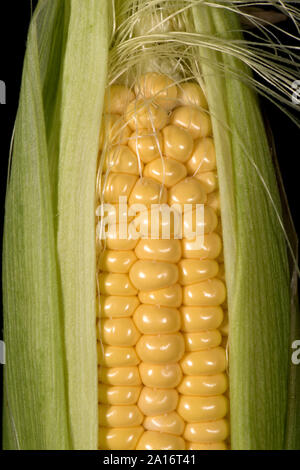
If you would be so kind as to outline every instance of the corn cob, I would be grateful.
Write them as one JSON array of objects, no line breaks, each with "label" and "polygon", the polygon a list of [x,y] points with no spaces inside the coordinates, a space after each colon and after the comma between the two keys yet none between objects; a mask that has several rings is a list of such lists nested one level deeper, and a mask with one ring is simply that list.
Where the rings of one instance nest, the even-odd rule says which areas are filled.
[{"label": "corn cob", "polygon": [[[94,0],[50,1],[41,1],[31,24],[16,130],[16,141],[7,198],[4,255],[5,336],[9,360],[6,370],[5,425],[5,448],[43,449],[47,448],[169,450],[296,448],[297,444],[297,418],[292,417],[296,400],[288,401],[290,282],[279,198],[263,123],[247,66],[237,57],[236,44],[241,42],[236,14],[228,12],[221,1],[210,4],[163,1],[160,21],[156,1],[112,2]],[[189,203],[188,216],[180,225],[184,237],[177,237],[176,210],[168,222],[159,211],[151,219],[151,204],[162,208],[167,204],[180,208]],[[193,233],[196,226],[205,233],[200,245],[185,234]],[[102,240],[103,224],[112,220],[112,230]],[[198,205],[203,205],[203,219],[197,220]],[[130,211],[135,204],[143,204],[143,210]],[[154,240],[148,233],[156,228]],[[33,115],[33,125],[26,120]],[[130,208],[122,206],[125,198]],[[290,395],[294,395],[292,379]]]},{"label": "corn cob", "polygon": [[[115,240],[112,249],[110,238],[99,252],[99,303],[98,344],[100,373],[99,380],[99,449],[173,450],[180,449],[226,449],[229,435],[228,415],[228,399],[224,395],[227,389],[226,356],[220,329],[224,316],[222,306],[227,296],[217,260],[221,251],[221,235],[216,233],[218,215],[207,203],[207,195],[217,190],[216,160],[208,107],[203,91],[197,83],[188,82],[178,86],[165,75],[147,72],[134,86],[134,92],[125,86],[113,85],[107,90],[104,122],[113,122],[114,126],[102,130],[101,147],[105,146],[105,154],[99,196],[104,203],[117,204],[119,195],[126,196],[130,204],[141,203],[150,208],[152,204],[190,204],[192,218],[183,220],[183,231],[187,236],[181,240],[174,237],[153,239],[141,236],[131,242],[131,250],[123,251],[129,240]],[[190,234],[195,233],[196,205],[205,203],[203,226],[205,241],[199,248],[194,248]],[[135,386],[128,387],[133,374],[136,378]],[[111,384],[116,375],[124,379]]]}]

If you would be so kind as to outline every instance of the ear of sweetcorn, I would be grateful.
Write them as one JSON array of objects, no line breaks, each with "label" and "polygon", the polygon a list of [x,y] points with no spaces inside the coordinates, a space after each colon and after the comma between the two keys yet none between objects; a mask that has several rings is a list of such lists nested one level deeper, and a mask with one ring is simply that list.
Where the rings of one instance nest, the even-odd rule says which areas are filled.
[{"label": "ear of sweetcorn", "polygon": [[[293,419],[295,398],[288,402],[290,319],[290,282],[280,204],[271,158],[251,74],[246,64],[253,66],[250,50],[238,48],[242,44],[235,2],[159,2],[131,1],[119,2],[75,0],[62,2],[45,0],[40,2],[31,23],[16,128],[12,164],[7,193],[4,250],[4,282],[5,338],[7,345],[7,365],[5,369],[5,447],[26,449],[73,448],[97,448],[97,372],[95,318],[95,226],[94,222],[96,166],[103,99],[106,80],[113,81],[121,75],[143,70],[145,62],[157,65],[157,49],[152,45],[161,44],[162,57],[183,54],[186,47],[191,46],[193,58],[189,60],[191,78],[198,79],[200,69],[207,93],[217,151],[230,320],[231,444],[234,449],[262,449],[283,448],[286,433],[289,447],[297,447],[297,422]],[[164,23],[170,17],[179,19],[173,31],[161,29],[155,12],[162,7]],[[262,71],[269,80],[285,73],[283,66],[278,65],[273,74]],[[287,406],[291,417],[286,428]],[[155,18],[150,27],[145,18]],[[109,39],[113,39],[109,53]]]}]

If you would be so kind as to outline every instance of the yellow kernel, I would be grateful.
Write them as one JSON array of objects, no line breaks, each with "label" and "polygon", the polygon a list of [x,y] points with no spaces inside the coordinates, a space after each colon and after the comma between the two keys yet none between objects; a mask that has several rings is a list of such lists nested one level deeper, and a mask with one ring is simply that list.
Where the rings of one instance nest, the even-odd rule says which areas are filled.
[{"label": "yellow kernel", "polygon": [[160,259],[158,260],[176,263],[181,259],[181,244],[179,240],[152,240],[143,239],[139,240],[135,249],[136,256],[140,259],[146,259],[155,260]]},{"label": "yellow kernel", "polygon": [[169,205],[176,204],[182,205],[187,204],[193,205],[194,204],[200,204],[206,202],[206,195],[202,185],[197,179],[190,177],[191,178],[186,178],[175,185],[169,190],[169,199],[168,201]]},{"label": "yellow kernel", "polygon": [[212,131],[211,120],[209,115],[207,111],[202,111],[199,107],[193,106],[180,106],[175,109],[172,114],[170,119],[171,123],[178,126],[183,128],[189,132],[194,139],[211,135]]},{"label": "yellow kernel", "polygon": [[110,273],[100,273],[99,278],[99,289],[101,294],[114,296],[115,295],[125,296],[129,295],[136,295],[137,291],[131,283],[128,274]]},{"label": "yellow kernel", "polygon": [[[134,250],[139,240],[138,239],[134,239],[130,233],[128,233],[128,228],[121,224],[113,224],[109,226],[109,230],[105,234],[105,245],[107,249],[112,250],[122,250],[120,251]],[[122,229],[125,234],[127,234],[126,238],[119,238],[122,234]],[[130,221],[130,217],[128,217],[128,221]]]},{"label": "yellow kernel", "polygon": [[167,193],[166,189],[162,185],[150,178],[145,178],[145,177],[137,180],[135,185],[132,190],[129,200],[129,205],[136,204],[142,204],[149,208],[153,204],[163,204],[167,202]]},{"label": "yellow kernel", "polygon": [[196,332],[200,330],[205,330],[214,329],[218,328],[221,324],[223,319],[223,309],[219,306],[181,306],[180,310],[182,323],[181,329],[186,332]]},{"label": "yellow kernel", "polygon": [[153,388],[176,388],[180,383],[182,379],[182,371],[180,366],[178,363],[170,364],[152,364],[141,362],[139,366],[139,370],[142,382],[145,386]]},{"label": "yellow kernel", "polygon": [[200,281],[215,277],[218,273],[219,266],[217,262],[213,260],[196,260],[182,259],[179,263],[178,267],[179,269],[179,281],[181,285],[187,285],[199,282]]},{"label": "yellow kernel", "polygon": [[129,275],[131,281],[134,286],[139,290],[145,291],[149,291],[170,286],[174,284],[178,281],[178,268],[175,264],[164,262],[155,261],[149,260],[137,260],[133,265],[130,270]]},{"label": "yellow kernel", "polygon": [[135,450],[138,442],[144,430],[142,426],[137,427],[123,428],[114,428],[100,427],[98,437],[98,445],[100,450]]},{"label": "yellow kernel", "polygon": [[[125,205],[121,200],[122,204],[114,203],[106,203],[96,209],[96,214],[99,218],[99,220],[102,220],[105,227],[105,233],[107,237],[112,238],[114,237],[117,238],[121,235],[122,231],[124,232],[124,225],[127,221],[131,221],[134,217],[129,215],[129,210],[126,204]],[[137,180],[137,176],[129,175],[124,175],[125,177],[124,181],[126,182],[126,176],[132,177],[133,176],[134,182]],[[101,184],[104,186],[104,179]],[[126,238],[126,230],[124,235]],[[115,174],[116,176],[121,174]],[[106,177],[103,174],[103,178]],[[109,182],[107,177],[107,182]]]},{"label": "yellow kernel", "polygon": [[167,414],[160,415],[156,416],[147,416],[143,423],[144,428],[149,431],[157,431],[161,433],[166,433],[181,436],[183,433],[185,424],[182,418],[178,414],[178,413],[174,411]]},{"label": "yellow kernel", "polygon": [[196,210],[184,212],[183,223],[183,234],[184,238],[191,239],[197,235],[201,235],[213,232],[216,228],[218,223],[218,219],[216,214],[213,209],[205,205],[202,212],[197,212]]},{"label": "yellow kernel", "polygon": [[197,423],[203,421],[208,421],[220,419],[226,416],[228,409],[228,399],[222,395],[212,396],[207,397],[195,396],[182,396],[181,394],[179,401],[177,409],[178,414],[188,423]]},{"label": "yellow kernel", "polygon": [[99,263],[99,267],[102,271],[106,271],[116,273],[129,273],[130,269],[137,259],[136,256],[132,250],[128,251],[105,250],[100,256]]},{"label": "yellow kernel", "polygon": [[208,306],[215,306],[219,305],[223,303],[226,297],[226,291],[224,283],[218,279],[211,279],[194,284],[183,287],[183,301],[184,305],[199,306],[197,305]]},{"label": "yellow kernel", "polygon": [[166,187],[169,188],[176,184],[180,181],[186,176],[187,172],[186,167],[181,163],[173,159],[169,158],[158,158],[147,164],[144,169],[143,175],[146,177],[152,178],[162,184]]},{"label": "yellow kernel", "polygon": [[179,333],[173,333],[175,334],[149,335],[142,335],[136,346],[136,350],[139,357],[143,362],[155,364],[163,364],[174,363],[180,360],[184,353],[184,341],[183,336]]},{"label": "yellow kernel", "polygon": [[168,115],[166,111],[163,107],[152,104],[144,100],[135,100],[130,103],[126,108],[125,117],[126,122],[133,131],[138,131],[141,129],[146,129],[154,131],[159,130],[166,126],[168,119]]},{"label": "yellow kernel", "polygon": [[179,161],[183,163],[187,161],[191,155],[193,148],[194,144],[192,136],[189,132],[182,128],[175,125],[170,125],[163,128],[162,132],[163,138],[163,150],[166,157],[172,158]]},{"label": "yellow kernel", "polygon": [[[160,238],[169,241],[174,238],[180,238],[177,234],[181,235],[182,229],[182,224],[180,212],[166,204],[163,204],[154,206],[149,210],[136,211],[137,214],[133,221],[129,224],[129,231],[139,238],[144,239],[151,239],[156,240]],[[131,210],[133,206],[131,206],[129,210]]]},{"label": "yellow kernel", "polygon": [[192,259],[216,259],[219,255],[222,248],[222,244],[221,239],[219,235],[213,232],[214,233],[205,234],[203,242],[200,247],[199,247],[196,239],[188,240],[190,239],[182,239],[182,254],[183,258]]},{"label": "yellow kernel", "polygon": [[219,191],[215,191],[207,195],[207,205],[213,209],[216,213],[218,215],[220,215],[221,210],[220,201],[220,196]]},{"label": "yellow kernel", "polygon": [[122,118],[119,114],[104,114],[102,120],[99,141],[99,150],[102,150],[106,141],[108,145],[122,145],[127,144],[131,131],[126,122]]},{"label": "yellow kernel", "polygon": [[149,431],[144,432],[137,445],[136,450],[185,450],[185,442],[181,437],[172,435],[167,433]]},{"label": "yellow kernel", "polygon": [[138,426],[142,423],[143,419],[143,415],[139,409],[136,405],[107,405],[101,404],[98,406],[99,416],[99,422],[101,426],[106,427],[129,427]]},{"label": "yellow kernel", "polygon": [[147,99],[151,99],[157,104],[168,110],[172,109],[176,105],[177,91],[177,87],[173,80],[166,75],[154,72],[150,72],[141,76],[135,86],[135,91],[137,96],[141,96]]},{"label": "yellow kernel", "polygon": [[134,347],[122,347],[106,345],[103,345],[98,342],[97,344],[98,360],[98,364],[105,367],[120,367],[133,366],[138,365],[139,361]]},{"label": "yellow kernel", "polygon": [[171,412],[175,410],[178,402],[178,393],[176,390],[168,389],[152,389],[154,388],[143,387],[139,398],[138,405],[139,408],[145,416],[153,416],[157,415]]},{"label": "yellow kernel", "polygon": [[102,320],[99,324],[99,338],[103,344],[114,346],[134,346],[137,342],[140,337],[140,334],[135,326],[134,321],[130,318],[116,318],[112,319],[106,319]]},{"label": "yellow kernel", "polygon": [[141,303],[164,306],[169,307],[176,307],[176,308],[180,306],[182,302],[182,290],[179,284],[175,284],[171,286],[166,288],[150,291],[144,292],[140,291],[138,295]]},{"label": "yellow kernel", "polygon": [[99,368],[99,382],[104,384],[118,386],[136,386],[141,385],[141,380],[139,372],[138,367],[134,366],[125,366],[121,367],[108,367],[110,368],[102,367]]},{"label": "yellow kernel", "polygon": [[185,347],[185,351],[197,351],[215,347],[219,346],[221,344],[222,338],[221,334],[219,330],[210,330],[206,331],[202,331],[191,333],[184,333]]},{"label": "yellow kernel", "polygon": [[195,174],[194,177],[200,181],[206,193],[209,194],[218,189],[218,178],[216,172],[212,171],[208,171],[208,172],[199,173],[201,172]]},{"label": "yellow kernel", "polygon": [[186,163],[187,169],[189,175],[193,175],[209,171],[212,171],[216,169],[216,156],[214,143],[212,138],[207,137],[205,138],[200,138],[195,141],[194,149],[190,158]]},{"label": "yellow kernel", "polygon": [[[123,145],[118,145],[110,148],[104,160],[103,171],[104,172],[108,171],[116,173],[126,173],[130,174],[139,175],[140,170],[137,157],[127,146]],[[141,164],[141,170],[143,169],[142,162]]]},{"label": "yellow kernel", "polygon": [[157,158],[162,156],[162,148],[163,142],[162,135],[158,130],[154,133],[146,129],[140,129],[137,131],[132,133],[128,141],[128,145],[132,151],[136,154],[141,161],[145,163],[148,163]]},{"label": "yellow kernel", "polygon": [[105,203],[115,203],[119,202],[119,196],[128,198],[135,184],[138,179],[136,175],[133,175],[121,173],[110,173],[106,178],[103,174],[102,183],[101,194]]},{"label": "yellow kernel", "polygon": [[178,85],[178,101],[183,105],[188,105],[197,106],[208,110],[208,106],[206,98],[202,89],[197,83],[191,82],[186,82]]},{"label": "yellow kernel", "polygon": [[181,366],[184,374],[189,375],[203,375],[218,374],[225,371],[226,365],[226,359],[225,352],[224,348],[220,347],[216,347],[208,350],[203,351],[191,352],[186,353],[181,362]]},{"label": "yellow kernel", "polygon": [[207,376],[203,375],[195,376],[184,376],[184,377],[178,388],[178,392],[183,395],[197,396],[214,396],[224,394],[228,387],[228,379],[226,373],[219,373],[217,374]]},{"label": "yellow kernel", "polygon": [[224,441],[228,437],[229,433],[229,425],[227,419],[221,419],[213,421],[200,423],[191,423],[187,424],[184,434],[184,438],[188,441],[195,442],[208,443],[212,443]]},{"label": "yellow kernel", "polygon": [[107,317],[111,318],[120,317],[128,317],[132,316],[134,312],[140,303],[137,296],[104,296],[104,295],[97,298],[98,312],[98,317]]},{"label": "yellow kernel", "polygon": [[106,91],[104,103],[104,112],[107,113],[119,114],[123,114],[127,106],[130,102],[134,100],[135,96],[132,90],[123,85],[111,85]]},{"label": "yellow kernel", "polygon": [[105,404],[114,405],[132,405],[137,403],[142,387],[140,386],[111,386],[104,384],[98,384],[98,401]]},{"label": "yellow kernel", "polygon": [[168,334],[177,332],[180,328],[181,324],[180,311],[174,308],[157,306],[142,304],[136,310],[133,317],[135,324],[141,333],[146,334]]}]

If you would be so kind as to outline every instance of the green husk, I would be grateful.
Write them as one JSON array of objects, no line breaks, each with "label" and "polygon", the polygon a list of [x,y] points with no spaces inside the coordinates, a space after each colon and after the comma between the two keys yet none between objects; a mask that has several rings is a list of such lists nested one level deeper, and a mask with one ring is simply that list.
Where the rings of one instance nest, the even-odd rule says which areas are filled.
[{"label": "green husk", "polygon": [[[229,340],[229,372],[230,384],[231,444],[233,449],[282,449],[284,445],[285,424],[287,403],[287,387],[289,359],[290,286],[285,239],[272,203],[281,215],[279,195],[269,148],[257,98],[249,87],[233,77],[230,71],[246,74],[250,72],[241,62],[224,54],[220,58],[226,67],[219,84],[226,114],[226,123],[230,131],[230,152],[225,151],[218,131],[214,132],[217,151],[217,162],[219,174],[226,274],[230,331]],[[204,22],[200,9],[194,13],[196,30],[203,33],[209,23],[212,29],[208,31],[221,37],[239,39],[241,33],[230,33],[239,30],[239,25],[234,15],[207,8],[209,20]],[[217,118],[219,103],[215,96],[214,87],[209,79],[211,67],[204,65],[203,70],[210,108],[213,115],[214,129],[221,125]],[[266,192],[265,186],[272,197],[272,202]],[[264,177],[262,182],[256,169]],[[231,218],[226,217],[230,212]]]},{"label": "green husk", "polygon": [[47,28],[44,32],[43,45],[51,44],[52,30],[59,13],[57,2],[53,2],[53,6],[50,10],[42,4],[37,10],[31,24],[25,61],[19,107],[16,122],[13,157],[8,185],[5,212],[3,263],[4,337],[6,343],[7,363],[4,369],[5,381],[4,406],[4,449],[64,449],[70,446],[67,397],[66,368],[64,354],[62,312],[58,278],[58,267],[55,243],[54,220],[54,213],[51,201],[51,191],[43,97],[44,78],[40,69],[40,48],[38,26],[39,14],[49,13]]},{"label": "green husk", "polygon": [[94,189],[95,185],[97,152],[106,74],[109,26],[108,2],[74,0],[70,1],[41,0],[32,19],[29,33],[15,134],[12,163],[7,192],[4,243],[4,337],[7,349],[7,362],[5,374],[4,447],[8,449],[93,449],[97,448],[97,372],[95,316]]},{"label": "green husk", "polygon": [[96,293],[95,215],[95,197],[96,171],[102,110],[106,79],[108,44],[110,33],[108,19],[108,2],[72,0],[69,30],[62,81],[61,120],[58,166],[58,214],[57,247],[60,270],[63,304],[65,341],[68,381],[68,397],[70,425],[73,445],[77,449],[97,449],[98,417],[98,410],[96,334],[95,322],[96,316]]},{"label": "green husk", "polygon": [[[295,394],[297,375],[292,367],[289,381],[290,338],[294,338],[295,326],[290,330],[291,294],[285,235],[281,222],[281,207],[275,175],[255,88],[259,88],[246,64],[250,57],[237,52],[233,46],[241,44],[236,2],[165,0],[117,0],[113,3],[107,0],[40,0],[30,26],[16,127],[12,164],[7,193],[4,241],[4,331],[7,350],[5,373],[4,444],[6,449],[96,449],[98,424],[97,407],[97,368],[95,318],[95,187],[99,132],[106,81],[112,82],[120,77],[129,81],[145,68],[165,66],[173,74],[178,63],[189,66],[185,77],[204,82],[212,117],[219,175],[230,324],[229,353],[231,416],[231,444],[233,449],[268,449],[299,448],[299,420],[292,415],[299,403]],[[155,30],[155,21],[162,4],[164,20],[171,14],[175,31]],[[267,79],[273,80],[288,73],[279,63],[276,73],[268,72]],[[154,19],[154,29],[147,29],[150,14]],[[269,92],[273,101],[279,97]],[[136,19],[141,20],[138,29]]]}]

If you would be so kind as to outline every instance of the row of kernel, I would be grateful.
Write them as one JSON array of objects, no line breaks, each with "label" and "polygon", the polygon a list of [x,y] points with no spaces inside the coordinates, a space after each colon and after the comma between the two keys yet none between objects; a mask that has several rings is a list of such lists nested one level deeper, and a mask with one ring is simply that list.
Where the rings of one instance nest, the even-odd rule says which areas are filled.
[{"label": "row of kernel", "polygon": [[[136,259],[134,252],[137,241],[129,238],[124,239],[120,237],[119,226],[116,221],[115,229],[104,241],[104,249],[98,258],[98,268],[100,272],[98,279],[98,287],[100,295],[98,312],[100,319],[98,323],[98,341],[99,385],[98,391],[99,411],[99,449],[134,449],[143,431],[142,422],[144,418],[137,405],[141,390],[141,381],[138,368],[139,360],[136,350],[136,344],[140,335],[133,322],[132,317],[139,304],[137,292],[130,282],[128,275],[130,268]],[[122,87],[118,87],[111,90],[115,94],[109,98],[113,106],[112,113],[104,115],[101,148],[106,144],[102,179],[102,187],[98,188],[103,202],[112,204],[112,208],[118,209],[118,188],[122,193],[132,189],[138,178],[139,170],[139,163],[136,157],[125,144],[130,133],[129,129],[121,117],[127,102],[134,98],[133,92]],[[115,174],[115,178],[110,177]]]},{"label": "row of kernel", "polygon": [[[222,346],[222,338],[220,328],[223,321],[223,312],[221,306],[225,300],[224,276],[220,275],[218,261],[222,245],[218,243],[214,252],[206,253],[191,248],[188,253],[188,259],[182,261],[182,274],[180,280],[183,287],[182,328],[185,337],[186,353],[181,362],[184,377],[178,388],[180,395],[178,412],[186,423],[184,434],[188,449],[226,449],[225,441],[228,436],[228,423],[225,418],[228,411],[228,401],[224,394],[227,388],[227,377],[225,373],[225,352]],[[206,203],[210,208],[214,209],[214,215],[219,212],[217,192],[217,179],[213,143],[211,139],[205,149],[200,150],[198,162],[193,158],[187,163],[188,173],[200,180],[208,196]],[[203,226],[206,237],[220,241],[218,234],[213,232],[218,229],[218,222],[216,217],[213,222]],[[208,161],[209,172],[205,172]]]},{"label": "row of kernel", "polygon": [[[178,449],[184,449],[184,441],[181,437],[184,429],[184,423],[177,413],[178,394],[176,387],[180,381],[182,376],[180,367],[178,363],[184,352],[184,344],[182,336],[179,332],[180,326],[180,316],[178,308],[181,304],[182,295],[178,280],[179,275],[177,263],[181,256],[181,249],[179,240],[149,240],[140,240],[136,250],[138,260],[130,270],[130,277],[134,285],[139,291],[139,297],[142,302],[136,314],[136,322],[142,335],[138,345],[138,354],[141,359],[140,370],[142,381],[144,386],[140,397],[139,406],[145,416],[144,425],[145,430],[137,446],[137,450]],[[169,158],[166,165],[166,159],[162,157],[162,149],[160,148],[161,155],[156,159],[149,159],[143,171],[143,180],[141,184],[141,193],[145,182],[154,187],[158,184],[157,189],[157,196],[163,194],[163,198],[158,202],[167,203],[167,189],[171,191],[172,186],[186,176],[185,167],[177,159]],[[154,193],[146,191],[137,198],[149,207],[155,200]],[[164,126],[161,134],[164,142],[168,142],[167,133],[173,130],[171,126]],[[137,149],[143,160],[143,149],[140,145]],[[146,87],[153,87],[149,79]],[[146,78],[141,87],[145,91],[142,86],[146,84]],[[166,103],[170,109],[170,103]]]}]

